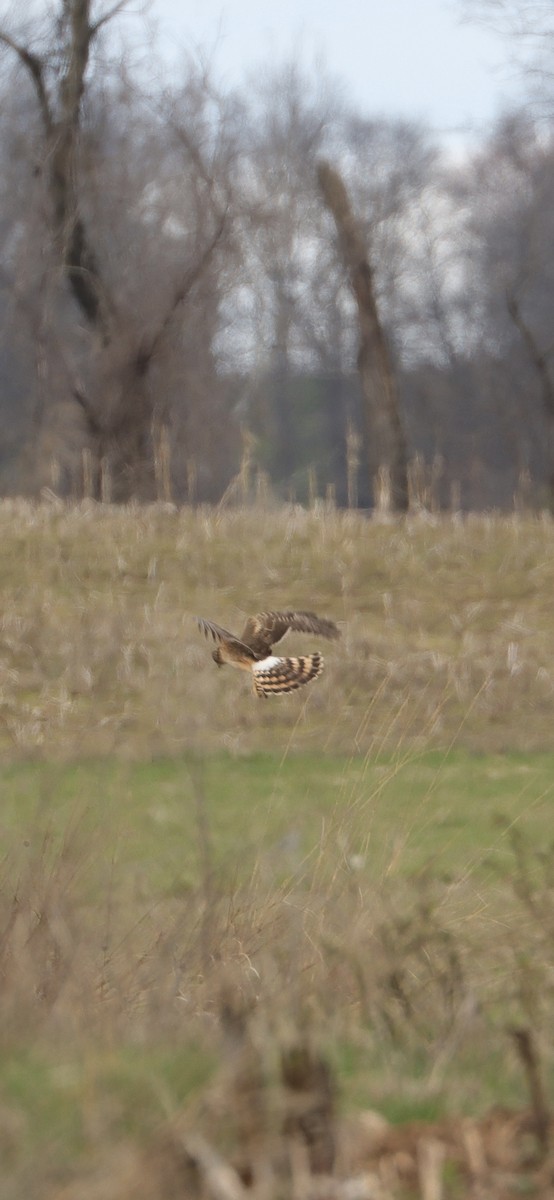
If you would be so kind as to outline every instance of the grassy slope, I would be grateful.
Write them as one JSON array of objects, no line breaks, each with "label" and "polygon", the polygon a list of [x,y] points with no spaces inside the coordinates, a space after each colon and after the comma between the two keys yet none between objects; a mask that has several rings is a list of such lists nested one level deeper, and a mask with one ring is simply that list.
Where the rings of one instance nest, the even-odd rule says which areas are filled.
[{"label": "grassy slope", "polygon": [[[549,521],[472,520],[377,526],[357,516],[305,512],[253,513],[69,510],[0,504],[3,568],[0,646],[3,865],[0,891],[2,1160],[14,1196],[31,1194],[26,1166],[38,1144],[44,1169],[57,1179],[127,1133],[146,1133],[210,1077],[225,1050],[216,1031],[228,988],[252,1012],[254,1035],[266,1041],[307,1020],[339,1067],[346,1104],[377,1106],[393,1116],[449,1110],[479,1111],[492,1102],[524,1100],[522,1070],[509,1048],[506,1026],[519,1021],[545,1033],[544,1070],[551,1071],[553,885],[549,854],[552,781],[554,525]],[[314,690],[276,702],[255,702],[242,674],[216,670],[191,618],[196,611],[235,626],[246,611],[283,605],[312,607],[345,623],[342,644],[326,647],[327,671]]]},{"label": "grassy slope", "polygon": [[[481,749],[549,749],[554,711],[554,674],[551,657],[554,629],[554,523],[548,520],[471,519],[464,523],[377,525],[354,514],[304,512],[199,512],[60,510],[6,502],[0,508],[2,587],[0,747],[6,755],[84,756],[111,753],[135,757],[172,755],[184,749],[241,752],[266,749],[283,756],[290,750],[336,750],[349,755],[412,744],[445,746],[455,741]],[[314,690],[254,705],[244,676],[216,669],[191,617],[198,612],[235,628],[249,611],[285,605],[316,608],[343,623],[343,643],[324,645],[328,669]],[[289,647],[310,648],[316,639],[290,638]]]}]

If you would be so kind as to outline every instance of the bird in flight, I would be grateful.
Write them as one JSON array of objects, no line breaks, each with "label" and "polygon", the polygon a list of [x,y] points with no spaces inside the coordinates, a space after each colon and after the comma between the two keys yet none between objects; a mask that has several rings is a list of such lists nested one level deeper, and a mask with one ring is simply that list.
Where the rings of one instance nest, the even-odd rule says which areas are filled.
[{"label": "bird in flight", "polygon": [[321,673],[325,662],[319,652],[297,657],[273,656],[272,646],[281,640],[289,630],[314,634],[333,640],[340,636],[339,630],[333,621],[319,617],[314,613],[293,611],[279,612],[269,611],[248,618],[239,638],[211,621],[197,617],[197,624],[206,637],[211,637],[218,645],[211,655],[218,666],[227,664],[252,672],[254,692],[260,697],[293,691],[314,679]]}]

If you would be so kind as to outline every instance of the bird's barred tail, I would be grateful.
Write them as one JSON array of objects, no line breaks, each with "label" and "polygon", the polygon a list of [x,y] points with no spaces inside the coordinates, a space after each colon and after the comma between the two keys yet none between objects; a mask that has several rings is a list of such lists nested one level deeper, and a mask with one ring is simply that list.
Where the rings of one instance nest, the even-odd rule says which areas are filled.
[{"label": "bird's barred tail", "polygon": [[320,674],[325,664],[322,655],[318,652],[309,655],[296,657],[269,657],[253,664],[252,668],[254,681],[254,690],[258,696],[268,696],[274,694],[291,692],[310,682]]}]

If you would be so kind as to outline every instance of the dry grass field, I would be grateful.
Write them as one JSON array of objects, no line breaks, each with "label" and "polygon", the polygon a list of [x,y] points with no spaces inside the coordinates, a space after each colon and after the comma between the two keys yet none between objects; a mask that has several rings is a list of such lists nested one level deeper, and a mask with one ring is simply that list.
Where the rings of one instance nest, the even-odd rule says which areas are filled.
[{"label": "dry grass field", "polygon": [[[5,501],[0,507],[3,607],[0,648],[2,673],[1,750],[9,757],[73,758],[113,754],[135,758],[181,754],[186,749],[240,753],[267,750],[284,755],[297,749],[362,755],[401,746],[465,744],[477,751],[550,748],[554,699],[552,651],[554,628],[554,524],[550,519],[490,518],[374,524],[358,514],[316,510],[227,510],[103,509],[90,503],[72,508]],[[341,644],[320,644],[329,666],[318,686],[275,703],[253,705],[245,678],[217,671],[192,618],[198,613],[235,628],[249,612],[283,605],[314,608],[335,618],[344,630]]]},{"label": "dry grass field", "polygon": [[[324,508],[189,510],[66,506],[54,500],[38,505],[13,500],[1,503],[2,597],[0,624],[1,873],[0,884],[0,1173],[5,1200],[140,1200],[340,1197],[346,1200],[553,1195],[550,1099],[553,1084],[554,880],[552,850],[554,675],[554,522],[548,517],[413,518],[389,523]],[[340,644],[291,635],[290,650],[323,649],[327,670],[311,689],[261,702],[251,695],[246,674],[216,668],[193,619],[198,612],[234,629],[249,612],[282,606],[313,609],[341,624]]]}]

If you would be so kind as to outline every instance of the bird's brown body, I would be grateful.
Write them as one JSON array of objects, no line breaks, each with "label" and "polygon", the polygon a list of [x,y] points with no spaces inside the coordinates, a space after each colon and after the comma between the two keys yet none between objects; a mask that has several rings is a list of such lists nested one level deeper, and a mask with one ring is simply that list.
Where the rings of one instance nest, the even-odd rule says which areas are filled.
[{"label": "bird's brown body", "polygon": [[216,663],[220,666],[227,664],[246,670],[252,670],[252,662],[256,661],[253,653],[247,657],[245,648],[238,647],[231,643],[227,644],[223,644],[217,649],[212,652],[212,657]]},{"label": "bird's brown body", "polygon": [[314,679],[320,674],[324,664],[322,656],[318,653],[292,658],[280,657],[271,655],[272,646],[283,638],[289,630],[313,633],[333,640],[340,636],[337,626],[331,621],[310,612],[285,611],[281,612],[264,612],[248,618],[240,637],[203,618],[197,618],[197,623],[206,636],[211,636],[218,645],[212,656],[218,667],[227,664],[252,672],[255,693],[260,696],[293,691]]}]

